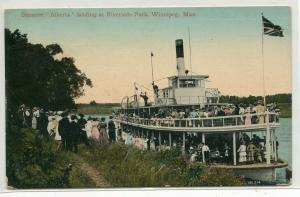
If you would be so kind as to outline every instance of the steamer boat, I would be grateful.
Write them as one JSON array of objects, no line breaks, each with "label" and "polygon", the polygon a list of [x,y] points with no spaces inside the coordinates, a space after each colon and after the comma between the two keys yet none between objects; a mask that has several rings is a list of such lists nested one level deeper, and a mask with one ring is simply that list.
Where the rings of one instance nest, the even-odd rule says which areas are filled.
[{"label": "steamer boat", "polygon": [[[210,167],[230,169],[235,173],[250,180],[267,183],[276,182],[276,169],[287,167],[288,163],[278,158],[278,152],[276,140],[276,131],[280,127],[279,118],[279,113],[266,110],[253,112],[254,113],[233,114],[211,115],[217,110],[221,109],[225,112],[229,108],[235,109],[232,104],[224,103],[219,103],[220,91],[216,88],[206,88],[205,85],[209,75],[197,75],[189,74],[185,68],[183,40],[179,39],[175,41],[177,64],[177,75],[168,77],[168,86],[161,89],[153,82],[154,103],[149,103],[146,91],[138,95],[136,84],[134,95],[124,97],[121,102],[121,107],[114,109],[114,121],[121,134],[124,139],[133,137],[140,140],[137,146],[146,149],[154,149],[160,151],[164,149],[168,149],[178,147],[182,149],[183,154],[188,154],[192,150],[197,153],[199,143],[208,145],[210,149]],[[250,140],[255,140],[254,137],[260,136],[260,139],[264,139],[263,143],[259,142],[262,146],[261,157],[259,161],[254,160],[252,161],[240,162],[238,150],[240,144],[244,143],[243,136],[249,136]],[[200,150],[196,156],[195,162],[207,162]],[[224,159],[224,146],[227,146],[226,150],[229,160],[225,162],[222,158]],[[153,55],[151,52],[151,66]],[[246,119],[251,119],[247,123]]]}]

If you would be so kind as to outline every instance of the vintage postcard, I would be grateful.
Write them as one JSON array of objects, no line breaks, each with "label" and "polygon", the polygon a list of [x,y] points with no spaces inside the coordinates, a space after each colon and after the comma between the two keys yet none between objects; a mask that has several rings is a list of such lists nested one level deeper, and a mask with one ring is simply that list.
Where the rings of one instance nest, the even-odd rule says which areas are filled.
[{"label": "vintage postcard", "polygon": [[223,7],[125,8],[5,9],[5,64],[6,118],[6,173],[8,189],[91,188],[173,187],[268,186],[288,185],[292,184],[292,143],[291,10],[288,6],[265,7]]}]

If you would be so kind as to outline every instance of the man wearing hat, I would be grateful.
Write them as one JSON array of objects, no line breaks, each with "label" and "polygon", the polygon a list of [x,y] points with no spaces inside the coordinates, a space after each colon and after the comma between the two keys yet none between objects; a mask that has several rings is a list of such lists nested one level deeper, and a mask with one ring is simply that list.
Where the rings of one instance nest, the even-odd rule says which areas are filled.
[{"label": "man wearing hat", "polygon": [[88,144],[87,135],[85,130],[85,126],[87,123],[88,122],[84,119],[84,115],[80,113],[79,116],[80,117],[78,121],[78,123],[80,127],[80,137],[81,141],[85,143],[87,146]]},{"label": "man wearing hat", "polygon": [[111,119],[114,117],[110,116],[109,119],[110,119],[108,123],[108,130],[109,138],[109,142],[112,143],[116,141],[116,133],[115,135],[116,129],[115,124],[113,120]]},{"label": "man wearing hat", "polygon": [[77,122],[76,119],[78,118],[74,115],[71,115],[69,126],[69,127],[66,137],[67,135],[67,150],[70,150],[75,152],[76,154],[78,151],[78,144],[80,136],[80,132],[81,130],[80,126]]},{"label": "man wearing hat", "polygon": [[59,134],[61,137],[62,145],[65,150],[66,150],[67,146],[66,137],[67,137],[66,135],[68,131],[69,127],[69,123],[68,114],[67,112],[63,112],[62,114],[62,118],[59,122],[59,125],[58,130]]},{"label": "man wearing hat", "polygon": [[[256,113],[259,114],[259,113],[263,113],[265,112],[265,108],[262,100],[259,100],[257,103],[256,109]],[[264,115],[260,115],[259,117],[258,115],[259,120],[259,124],[263,124],[265,122]]]}]

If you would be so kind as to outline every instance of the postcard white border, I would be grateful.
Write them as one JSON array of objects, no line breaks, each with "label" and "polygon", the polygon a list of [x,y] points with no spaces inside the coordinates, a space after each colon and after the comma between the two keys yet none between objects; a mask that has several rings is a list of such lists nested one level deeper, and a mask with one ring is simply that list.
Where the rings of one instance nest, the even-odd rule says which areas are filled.
[{"label": "postcard white border", "polygon": [[[225,188],[189,188],[172,190],[158,189],[133,189],[126,190],[122,189],[114,192],[116,190],[89,190],[88,195],[96,196],[99,195],[105,195],[109,196],[115,194],[124,196],[147,196],[152,195],[165,196],[174,195],[179,196],[183,195],[188,196],[196,195],[215,196],[249,195],[256,196],[280,196],[297,193],[299,194],[300,182],[300,170],[296,167],[300,166],[299,151],[300,153],[300,145],[299,141],[300,137],[300,120],[300,100],[299,59],[299,38],[298,34],[299,30],[299,5],[297,0],[210,0],[176,0],[172,1],[162,0],[125,0],[121,1],[113,0],[105,0],[101,1],[93,0],[28,0],[24,1],[12,0],[2,0],[0,3],[0,29],[2,29],[0,39],[2,50],[0,50],[0,101],[0,167],[0,191],[5,192],[7,196],[12,194],[12,191],[5,191],[6,187],[5,168],[5,95],[4,48],[4,9],[35,8],[90,8],[127,7],[207,7],[216,6],[221,7],[264,6],[290,6],[292,9],[292,59],[292,93],[293,97],[292,116],[292,126],[293,130],[292,134],[293,148],[293,182],[292,186],[286,187],[259,187],[235,188],[231,187]],[[38,192],[28,191],[18,191],[13,192],[14,196],[38,196],[41,194],[48,196],[59,195],[71,195],[75,197],[88,194],[82,190],[48,190],[51,192],[46,192],[39,190]],[[64,191],[59,193],[56,191]],[[101,191],[101,193],[96,192]]]}]

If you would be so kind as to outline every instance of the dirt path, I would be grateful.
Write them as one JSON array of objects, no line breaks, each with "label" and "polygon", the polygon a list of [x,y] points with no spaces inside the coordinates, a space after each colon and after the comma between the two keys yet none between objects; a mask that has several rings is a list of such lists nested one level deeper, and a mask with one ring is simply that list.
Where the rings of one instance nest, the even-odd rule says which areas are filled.
[{"label": "dirt path", "polygon": [[73,158],[77,161],[75,161],[77,166],[84,172],[89,176],[96,185],[97,188],[104,188],[111,187],[110,185],[104,178],[99,171],[92,166],[90,165],[86,162],[82,158],[75,154],[74,153]]}]

